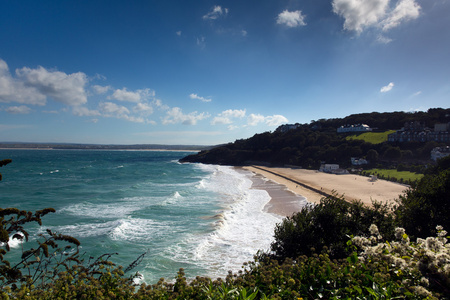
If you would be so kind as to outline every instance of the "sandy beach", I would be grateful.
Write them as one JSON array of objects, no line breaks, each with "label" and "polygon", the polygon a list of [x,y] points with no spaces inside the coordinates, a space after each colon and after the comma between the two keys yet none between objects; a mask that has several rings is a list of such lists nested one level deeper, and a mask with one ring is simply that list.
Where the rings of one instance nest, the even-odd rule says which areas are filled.
[{"label": "sandy beach", "polygon": [[[284,186],[293,193],[305,197],[308,202],[319,203],[321,198],[334,192],[339,195],[343,195],[346,200],[360,200],[367,205],[371,205],[373,200],[380,202],[387,202],[391,203],[407,190],[408,186],[384,180],[377,180],[373,182],[367,177],[351,174],[337,175],[325,173],[313,170],[285,168],[274,168],[262,166],[251,166],[243,168],[257,174]],[[283,202],[283,199],[277,199],[276,194],[272,193],[268,211],[286,216],[298,211],[298,206],[294,205],[293,201]]]}]

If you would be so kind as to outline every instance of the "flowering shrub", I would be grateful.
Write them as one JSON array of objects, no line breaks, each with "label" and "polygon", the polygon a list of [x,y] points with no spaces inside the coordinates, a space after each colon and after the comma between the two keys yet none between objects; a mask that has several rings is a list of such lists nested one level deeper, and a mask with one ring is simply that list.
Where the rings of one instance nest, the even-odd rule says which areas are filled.
[{"label": "flowering shrub", "polygon": [[359,236],[352,238],[350,245],[354,245],[361,250],[359,258],[362,262],[380,262],[388,263],[388,274],[397,280],[401,280],[402,285],[407,289],[422,297],[431,297],[433,290],[435,295],[450,295],[450,244],[447,243],[447,233],[441,225],[436,227],[437,237],[418,238],[416,242],[411,242],[409,237],[403,228],[395,228],[395,240],[390,242],[382,242],[382,236],[380,235],[376,226],[372,224],[370,227],[371,236],[368,238]]}]

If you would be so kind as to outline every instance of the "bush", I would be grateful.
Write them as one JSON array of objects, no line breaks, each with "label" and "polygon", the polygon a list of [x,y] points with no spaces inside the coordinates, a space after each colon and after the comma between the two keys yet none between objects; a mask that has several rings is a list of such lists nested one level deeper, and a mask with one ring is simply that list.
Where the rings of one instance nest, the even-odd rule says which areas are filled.
[{"label": "bush", "polygon": [[450,228],[450,170],[447,165],[450,160],[450,156],[449,159],[443,160],[417,183],[414,188],[407,191],[405,196],[399,197],[399,205],[396,211],[398,225],[406,229],[413,237],[421,237],[432,236],[436,234],[435,227],[438,223],[446,228]]},{"label": "bush", "polygon": [[350,235],[358,235],[367,233],[368,224],[375,224],[380,227],[383,232],[387,236],[392,236],[394,227],[393,220],[392,208],[386,204],[374,202],[371,208],[364,206],[360,201],[348,202],[341,198],[334,195],[321,199],[320,204],[305,207],[299,212],[285,219],[275,227],[275,240],[270,247],[272,252],[268,255],[281,261],[287,258],[295,258],[302,255],[311,255],[315,250],[319,251],[326,245],[329,249],[331,257],[336,258],[341,258],[349,254],[346,250],[346,243]]}]

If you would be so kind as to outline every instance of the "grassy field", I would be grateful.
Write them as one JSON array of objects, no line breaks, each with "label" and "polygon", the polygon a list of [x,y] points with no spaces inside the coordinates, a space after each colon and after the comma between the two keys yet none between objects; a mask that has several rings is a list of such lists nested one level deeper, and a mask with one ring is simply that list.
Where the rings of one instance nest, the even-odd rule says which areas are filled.
[{"label": "grassy field", "polygon": [[377,177],[392,178],[396,178],[398,182],[399,180],[403,178],[403,182],[408,182],[409,180],[414,181],[419,180],[424,176],[423,174],[419,174],[407,171],[398,171],[394,169],[369,169],[371,170],[366,170],[365,172],[370,174],[377,175]]},{"label": "grassy field", "polygon": [[356,139],[363,140],[366,142],[374,144],[378,144],[387,141],[388,135],[395,132],[395,130],[388,130],[390,131],[380,132],[369,132],[358,134],[350,135],[346,137],[347,140]]}]

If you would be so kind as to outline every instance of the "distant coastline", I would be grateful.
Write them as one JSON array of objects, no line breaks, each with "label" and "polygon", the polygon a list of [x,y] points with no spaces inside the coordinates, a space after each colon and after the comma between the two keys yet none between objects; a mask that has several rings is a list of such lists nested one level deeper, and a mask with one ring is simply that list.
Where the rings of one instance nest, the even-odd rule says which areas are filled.
[{"label": "distant coastline", "polygon": [[83,144],[61,143],[27,143],[5,142],[0,142],[0,149],[5,150],[122,150],[159,151],[187,151],[198,152],[212,148],[215,146],[195,145],[172,145],[150,144],[122,145],[113,145],[91,144]]}]

